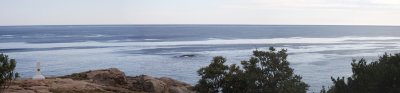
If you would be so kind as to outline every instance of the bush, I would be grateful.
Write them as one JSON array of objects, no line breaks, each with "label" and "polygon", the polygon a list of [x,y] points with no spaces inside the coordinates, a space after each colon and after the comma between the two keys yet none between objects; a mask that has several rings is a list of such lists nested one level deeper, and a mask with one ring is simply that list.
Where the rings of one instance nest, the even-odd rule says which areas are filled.
[{"label": "bush", "polygon": [[[332,78],[333,84],[326,93],[400,93],[400,54],[388,55],[386,52],[384,55],[380,57],[378,61],[372,62],[368,64],[367,64],[366,60],[362,59],[358,60],[353,60],[352,64],[352,70],[353,74],[352,76],[347,78],[347,80],[346,81],[344,77],[340,78]],[[325,91],[320,91],[323,92]]]},{"label": "bush", "polygon": [[297,75],[293,75],[293,69],[289,67],[289,63],[286,59],[288,55],[286,54],[287,50],[283,49],[277,52],[272,46],[268,51],[253,51],[253,55],[249,61],[242,61],[241,64],[243,68],[242,69],[234,63],[230,66],[224,65],[226,59],[220,56],[214,57],[213,62],[209,66],[199,69],[198,73],[201,77],[198,83],[195,87],[196,90],[202,93],[216,93],[220,92],[227,93],[306,93],[309,86],[305,83],[301,81],[302,77]]},{"label": "bush", "polygon": [[16,63],[15,59],[9,59],[7,55],[1,54],[0,55],[0,93],[3,93],[5,89],[9,86],[11,80],[15,79],[15,78],[19,77],[18,73],[14,72],[15,66],[16,68]]},{"label": "bush", "polygon": [[195,86],[198,91],[202,93],[214,93],[222,90],[219,90],[223,87],[224,81],[223,81],[226,76],[227,73],[226,73],[229,68],[223,64],[226,62],[226,59],[221,56],[218,56],[213,58],[213,61],[208,67],[202,68],[199,70],[198,69],[198,74],[200,75],[202,79],[199,80],[197,85]]}]

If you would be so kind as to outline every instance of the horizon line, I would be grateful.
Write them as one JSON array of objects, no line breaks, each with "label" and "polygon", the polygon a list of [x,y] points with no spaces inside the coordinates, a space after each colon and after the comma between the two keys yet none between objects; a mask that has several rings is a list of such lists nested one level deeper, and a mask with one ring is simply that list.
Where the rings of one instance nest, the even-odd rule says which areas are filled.
[{"label": "horizon line", "polygon": [[384,26],[392,27],[396,27],[400,26],[400,25],[387,25],[361,24],[53,24],[44,24],[42,25],[0,25],[0,27],[6,27],[31,26],[379,26],[386,27]]}]

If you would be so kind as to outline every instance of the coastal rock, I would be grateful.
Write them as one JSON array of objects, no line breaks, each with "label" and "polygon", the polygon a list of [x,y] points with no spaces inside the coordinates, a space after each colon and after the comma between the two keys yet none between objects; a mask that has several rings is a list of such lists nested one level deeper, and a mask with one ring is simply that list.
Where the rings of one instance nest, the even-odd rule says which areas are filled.
[{"label": "coastal rock", "polygon": [[193,87],[189,84],[175,80],[171,78],[165,77],[160,77],[162,78],[157,78],[160,80],[166,83],[168,88],[168,91],[171,93],[196,93],[192,91],[193,89]]},{"label": "coastal rock", "polygon": [[105,69],[89,71],[58,77],[50,77],[43,80],[34,80],[30,79],[24,80],[14,80],[9,88],[4,91],[7,93],[197,93],[192,90],[192,86],[186,83],[175,80],[167,77],[157,78],[145,75],[135,76],[136,77],[127,76],[121,71],[115,68],[108,68],[110,69]]},{"label": "coastal rock", "polygon": [[166,91],[168,91],[166,87],[168,86],[163,82],[160,80],[158,80],[152,77],[144,75],[140,76],[137,78],[139,79],[138,82],[144,82],[142,83],[132,82],[133,86],[143,86],[143,90],[146,92],[153,93],[169,93]]},{"label": "coastal rock", "polygon": [[116,68],[110,68],[108,69],[103,69],[91,71],[89,71],[78,73],[73,73],[75,74],[59,77],[62,78],[70,78],[76,80],[88,80],[94,83],[103,84],[105,85],[116,86],[126,85],[127,83],[124,72],[121,71]]},{"label": "coastal rock", "polygon": [[178,85],[184,85],[182,84],[173,84],[176,83],[182,83],[180,82],[174,82],[177,80],[170,79],[168,82],[167,79],[158,78],[150,77],[152,76],[140,75],[142,76],[132,77],[128,78],[129,81],[133,83],[130,84],[132,84],[130,88],[136,90],[143,90],[144,92],[155,93],[192,93],[190,92],[182,92],[178,90],[189,90],[185,87],[184,87],[178,86],[182,88],[175,87]]},{"label": "coastal rock", "polygon": [[26,80],[14,80],[9,88],[5,90],[5,93],[81,93],[94,92],[98,92],[111,93],[110,91],[106,90],[104,90],[104,86],[83,81],[78,81],[70,79],[66,79],[54,78],[53,79],[37,80],[30,80],[32,79]]}]

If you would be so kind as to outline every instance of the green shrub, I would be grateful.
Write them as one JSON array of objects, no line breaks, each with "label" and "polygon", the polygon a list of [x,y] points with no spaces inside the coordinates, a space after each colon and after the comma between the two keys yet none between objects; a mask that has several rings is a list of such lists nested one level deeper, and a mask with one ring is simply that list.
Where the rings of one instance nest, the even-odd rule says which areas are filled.
[{"label": "green shrub", "polygon": [[10,81],[20,76],[19,75],[19,74],[15,72],[14,73],[15,66],[16,68],[16,63],[15,59],[9,59],[7,55],[3,54],[0,54],[0,93],[3,93],[6,88],[10,85]]},{"label": "green shrub", "polygon": [[227,73],[226,73],[229,68],[225,65],[224,64],[226,61],[226,59],[220,56],[218,56],[213,58],[213,61],[208,67],[202,68],[199,70],[198,69],[198,74],[200,75],[202,79],[199,80],[197,85],[195,86],[198,91],[202,93],[214,93],[220,91],[221,87],[222,88],[224,81],[223,81]]},{"label": "green shrub", "polygon": [[198,83],[195,87],[196,90],[202,93],[216,93],[220,92],[227,93],[306,93],[309,86],[305,83],[301,81],[302,77],[297,75],[293,75],[293,69],[289,67],[289,63],[287,60],[287,50],[283,49],[277,52],[272,46],[268,51],[253,51],[253,55],[250,60],[241,62],[243,69],[242,69],[234,63],[230,66],[224,65],[226,59],[220,56],[214,57],[213,62],[209,66],[199,69],[198,73],[201,77]]},{"label": "green shrub", "polygon": [[326,93],[400,93],[400,54],[389,55],[385,53],[384,55],[380,57],[378,61],[372,62],[367,64],[366,60],[364,59],[357,60],[353,60],[352,65],[352,70],[353,74],[352,76],[347,78],[347,80],[346,81],[344,77],[340,78],[332,78],[333,84]]}]

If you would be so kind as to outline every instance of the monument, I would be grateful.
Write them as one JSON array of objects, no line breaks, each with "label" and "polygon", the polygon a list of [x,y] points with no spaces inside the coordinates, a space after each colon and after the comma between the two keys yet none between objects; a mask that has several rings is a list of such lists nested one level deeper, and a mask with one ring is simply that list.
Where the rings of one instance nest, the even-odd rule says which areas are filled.
[{"label": "monument", "polygon": [[37,62],[36,67],[36,74],[31,78],[34,80],[43,80],[46,78],[41,74],[40,69],[40,62]]}]

